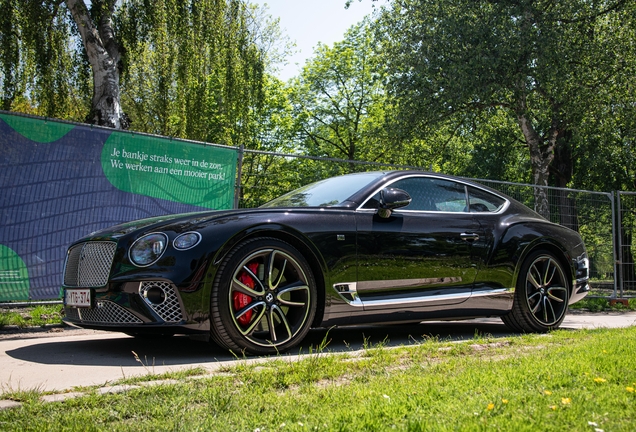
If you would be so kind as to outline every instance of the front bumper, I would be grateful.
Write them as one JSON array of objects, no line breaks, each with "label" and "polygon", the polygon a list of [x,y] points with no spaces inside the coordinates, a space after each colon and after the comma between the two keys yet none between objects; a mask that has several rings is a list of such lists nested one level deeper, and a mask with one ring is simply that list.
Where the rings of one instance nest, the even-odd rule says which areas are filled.
[{"label": "front bumper", "polygon": [[[135,333],[150,332],[168,333],[167,328],[173,329],[172,333],[189,333],[203,331],[199,323],[188,323],[185,318],[184,306],[178,290],[171,282],[162,280],[130,282],[101,290],[92,290],[91,307],[78,307],[65,305],[65,322],[78,327]],[[65,291],[74,289],[65,286]]]}]

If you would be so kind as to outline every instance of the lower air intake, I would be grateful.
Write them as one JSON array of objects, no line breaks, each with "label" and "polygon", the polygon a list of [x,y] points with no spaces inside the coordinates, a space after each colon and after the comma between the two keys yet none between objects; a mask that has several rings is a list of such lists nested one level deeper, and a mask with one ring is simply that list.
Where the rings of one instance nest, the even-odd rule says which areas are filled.
[{"label": "lower air intake", "polygon": [[[183,316],[178,296],[173,285],[167,282],[159,281],[146,281],[141,284],[139,292],[145,302],[162,320],[168,323],[177,323],[183,320]],[[152,295],[155,292],[161,292],[162,296]]]},{"label": "lower air intake", "polygon": [[68,319],[87,323],[104,324],[141,324],[142,320],[115,303],[107,300],[98,301],[97,307],[89,309],[87,308],[79,308],[65,307],[65,315]]}]

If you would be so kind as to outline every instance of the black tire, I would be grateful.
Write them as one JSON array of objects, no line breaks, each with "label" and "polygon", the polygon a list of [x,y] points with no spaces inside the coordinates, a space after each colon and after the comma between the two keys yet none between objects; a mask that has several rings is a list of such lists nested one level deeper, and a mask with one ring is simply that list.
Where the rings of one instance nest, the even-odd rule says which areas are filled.
[{"label": "black tire", "polygon": [[567,312],[571,289],[571,284],[560,260],[551,253],[543,250],[538,250],[529,254],[521,266],[515,292],[512,310],[506,315],[502,317],[503,322],[514,331],[525,332],[544,332],[558,328],[562,322]]},{"label": "black tire", "polygon": [[316,313],[317,291],[315,280],[306,259],[292,246],[280,240],[271,238],[256,238],[241,243],[232,250],[220,265],[211,293],[211,337],[217,344],[238,354],[243,353],[259,355],[271,354],[285,351],[297,345],[307,334]]}]

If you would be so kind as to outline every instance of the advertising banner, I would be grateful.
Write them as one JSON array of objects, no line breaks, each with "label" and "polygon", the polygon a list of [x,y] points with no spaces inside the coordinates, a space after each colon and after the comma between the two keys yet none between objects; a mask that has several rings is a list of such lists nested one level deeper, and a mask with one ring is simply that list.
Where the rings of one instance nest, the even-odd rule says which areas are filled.
[{"label": "advertising banner", "polygon": [[0,112],[0,302],[58,298],[67,247],[70,243],[94,231],[125,221],[166,214],[212,209],[230,209],[233,204],[238,149],[215,146],[135,133]]}]

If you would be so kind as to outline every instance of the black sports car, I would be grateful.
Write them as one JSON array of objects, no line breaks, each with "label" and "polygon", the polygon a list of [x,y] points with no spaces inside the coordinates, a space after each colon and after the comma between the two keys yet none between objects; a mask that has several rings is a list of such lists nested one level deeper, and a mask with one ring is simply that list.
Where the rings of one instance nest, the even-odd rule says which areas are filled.
[{"label": "black sports car", "polygon": [[457,178],[425,172],[397,171],[360,173],[332,178],[307,185],[254,209],[202,212],[158,217],[125,223],[92,234],[70,245],[64,275],[65,322],[81,327],[118,331],[134,335],[203,333],[226,349],[254,354],[278,353],[299,344],[310,328],[371,323],[417,322],[429,319],[455,319],[498,315],[513,331],[542,332],[559,327],[570,305],[587,295],[589,264],[582,239],[576,232],[548,221],[516,201],[479,184]]}]

